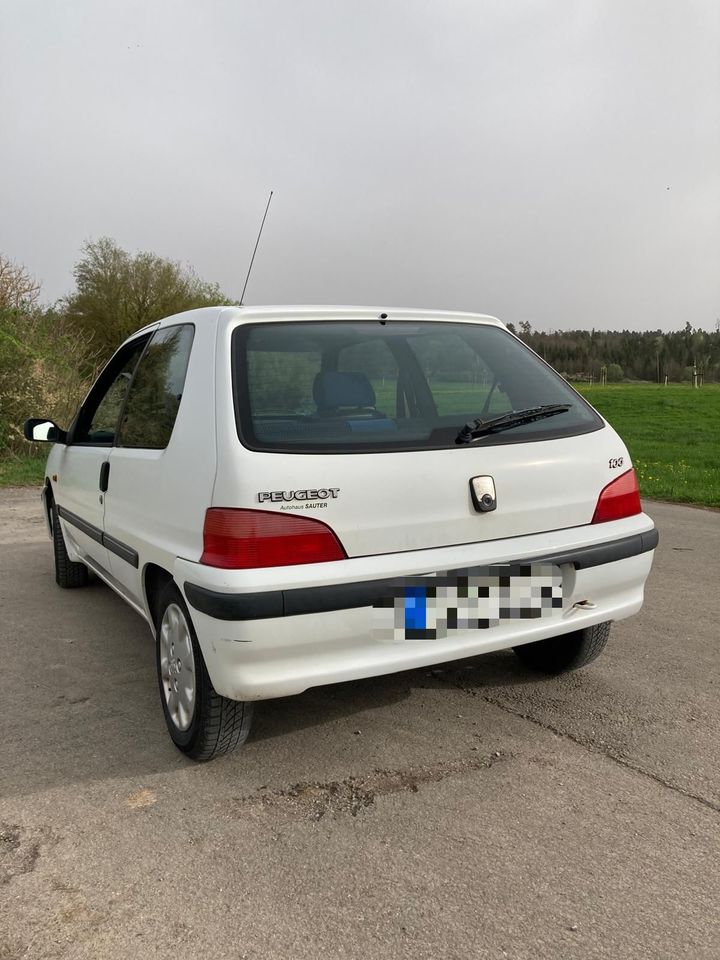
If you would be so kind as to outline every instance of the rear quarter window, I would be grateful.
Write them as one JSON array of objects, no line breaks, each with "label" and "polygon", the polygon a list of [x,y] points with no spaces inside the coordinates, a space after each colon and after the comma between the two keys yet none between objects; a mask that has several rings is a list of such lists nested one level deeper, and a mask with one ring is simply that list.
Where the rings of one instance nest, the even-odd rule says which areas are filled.
[{"label": "rear quarter window", "polygon": [[128,393],[117,442],[118,446],[148,449],[164,449],[169,443],[180,406],[194,333],[193,325],[178,325],[160,329],[155,333],[147,346],[135,372]]}]

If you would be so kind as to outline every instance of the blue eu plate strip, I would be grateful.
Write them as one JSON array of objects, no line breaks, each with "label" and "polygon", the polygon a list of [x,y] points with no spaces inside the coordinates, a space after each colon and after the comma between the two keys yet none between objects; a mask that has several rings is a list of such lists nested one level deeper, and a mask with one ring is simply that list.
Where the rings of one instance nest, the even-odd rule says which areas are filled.
[{"label": "blue eu plate strip", "polygon": [[422,630],[426,629],[426,591],[424,587],[411,587],[409,586],[405,588],[405,630]]}]

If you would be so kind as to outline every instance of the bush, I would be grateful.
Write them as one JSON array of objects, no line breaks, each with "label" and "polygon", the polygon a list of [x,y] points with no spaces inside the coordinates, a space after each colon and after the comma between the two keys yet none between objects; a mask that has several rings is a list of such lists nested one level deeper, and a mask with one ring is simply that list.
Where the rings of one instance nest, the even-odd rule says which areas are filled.
[{"label": "bush", "polygon": [[89,378],[80,374],[81,359],[87,355],[86,347],[79,336],[69,329],[61,316],[50,310],[0,310],[0,456],[32,451],[22,435],[23,421],[30,416],[48,416],[65,428],[89,386]]}]

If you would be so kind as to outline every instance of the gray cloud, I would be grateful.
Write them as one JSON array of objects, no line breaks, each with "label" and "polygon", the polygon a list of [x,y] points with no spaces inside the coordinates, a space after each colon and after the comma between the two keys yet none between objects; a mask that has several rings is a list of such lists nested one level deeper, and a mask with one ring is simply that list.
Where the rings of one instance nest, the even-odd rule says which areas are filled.
[{"label": "gray cloud", "polygon": [[146,249],[194,264],[201,275],[239,296],[268,189],[276,192],[246,301],[374,303],[478,310],[541,327],[677,328],[686,322],[709,327],[720,314],[720,6],[711,1],[616,0],[497,3],[309,0],[104,1],[4,0],[0,26],[0,250],[23,262],[42,279],[47,300],[60,296],[72,287],[71,269],[83,240],[108,234],[130,250]]}]

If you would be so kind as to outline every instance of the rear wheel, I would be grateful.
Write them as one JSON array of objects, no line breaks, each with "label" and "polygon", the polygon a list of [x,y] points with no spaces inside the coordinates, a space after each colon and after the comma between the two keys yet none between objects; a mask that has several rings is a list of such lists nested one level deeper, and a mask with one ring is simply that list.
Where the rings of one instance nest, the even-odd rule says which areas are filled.
[{"label": "rear wheel", "polygon": [[521,661],[536,671],[549,674],[557,674],[581,668],[596,659],[605,647],[610,633],[610,622],[606,622],[556,637],[549,638],[515,647],[514,651]]},{"label": "rear wheel", "polygon": [[234,750],[246,740],[251,726],[252,704],[231,700],[220,695],[214,690],[208,674],[187,607],[176,586],[171,582],[164,588],[159,601],[156,620],[157,632],[156,650],[158,679],[163,710],[170,735],[175,745],[192,759],[205,761]]},{"label": "rear wheel", "polygon": [[56,504],[53,501],[51,509],[51,520],[56,582],[61,588],[74,588],[84,586],[88,583],[88,569],[83,563],[70,560],[65,543],[59,520],[59,516]]}]

